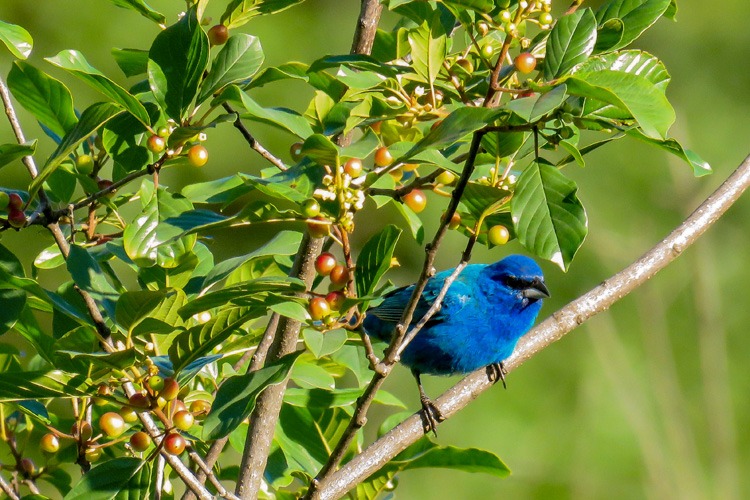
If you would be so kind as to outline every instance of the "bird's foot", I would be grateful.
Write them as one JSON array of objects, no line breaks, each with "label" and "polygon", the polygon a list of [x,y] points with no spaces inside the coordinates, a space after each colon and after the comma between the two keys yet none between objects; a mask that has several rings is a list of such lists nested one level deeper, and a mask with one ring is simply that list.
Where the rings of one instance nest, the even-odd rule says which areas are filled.
[{"label": "bird's foot", "polygon": [[487,366],[487,371],[489,379],[493,382],[502,381],[503,388],[507,389],[507,387],[505,379],[505,375],[508,373],[504,366],[503,362],[499,362]]},{"label": "bird's foot", "polygon": [[439,423],[445,420],[445,418],[442,413],[437,407],[427,396],[420,398],[422,407],[422,413],[421,411],[425,432],[432,432],[437,438],[437,433],[436,428]]}]

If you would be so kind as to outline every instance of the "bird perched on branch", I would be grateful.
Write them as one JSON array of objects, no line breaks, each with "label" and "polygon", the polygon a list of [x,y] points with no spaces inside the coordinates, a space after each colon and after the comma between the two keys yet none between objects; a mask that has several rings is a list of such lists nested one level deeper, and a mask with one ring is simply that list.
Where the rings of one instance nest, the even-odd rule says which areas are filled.
[{"label": "bird perched on branch", "polygon": [[[447,375],[468,373],[483,367],[491,367],[495,376],[504,381],[503,361],[511,355],[519,338],[531,328],[540,310],[543,299],[550,296],[541,270],[534,260],[520,255],[511,255],[491,265],[476,264],[468,265],[450,285],[439,310],[429,319],[402,352],[400,361],[410,368],[418,384],[426,427],[434,432],[437,423],[444,418],[426,394],[419,379],[421,374]],[[411,285],[390,292],[381,304],[368,310],[363,326],[368,335],[389,342],[415,287]],[[429,279],[417,305],[410,327],[414,327],[431,307],[453,269],[436,274]]]}]

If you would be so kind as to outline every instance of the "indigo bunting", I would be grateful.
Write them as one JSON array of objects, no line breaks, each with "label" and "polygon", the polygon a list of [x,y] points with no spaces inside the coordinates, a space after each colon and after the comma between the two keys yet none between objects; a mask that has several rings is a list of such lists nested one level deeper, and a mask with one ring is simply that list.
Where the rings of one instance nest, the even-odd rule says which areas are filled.
[{"label": "indigo bunting", "polygon": [[[400,361],[410,368],[417,381],[427,429],[435,432],[435,425],[444,418],[426,394],[421,383],[420,374],[450,375],[470,372],[488,365],[504,383],[504,370],[502,363],[513,351],[519,338],[531,328],[542,305],[542,299],[550,296],[540,268],[533,259],[519,255],[511,255],[493,264],[473,264],[467,266],[450,286],[439,309],[417,334],[403,352]],[[368,310],[362,326],[367,335],[389,342],[414,289],[412,285],[389,292],[381,304]],[[429,309],[453,269],[436,274],[429,279],[419,301],[410,326],[414,326]]]}]

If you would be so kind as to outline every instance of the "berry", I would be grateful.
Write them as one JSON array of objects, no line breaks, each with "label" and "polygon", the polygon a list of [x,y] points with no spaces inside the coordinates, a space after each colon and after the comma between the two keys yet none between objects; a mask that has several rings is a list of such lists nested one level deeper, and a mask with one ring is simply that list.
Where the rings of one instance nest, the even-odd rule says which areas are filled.
[{"label": "berry", "polygon": [[24,204],[23,199],[16,193],[10,193],[8,196],[8,208],[11,210],[15,209],[16,210],[21,210]]},{"label": "berry", "polygon": [[175,399],[179,393],[180,387],[176,380],[170,377],[165,379],[164,380],[164,386],[159,393],[159,396],[163,398],[168,401]]},{"label": "berry", "polygon": [[[112,390],[109,386],[105,384],[100,384],[97,390],[97,394],[100,396],[112,396]],[[103,406],[107,404],[107,399],[100,397],[93,397],[93,403],[97,406]],[[99,239],[106,239],[103,237]],[[102,242],[106,244],[106,241]]]},{"label": "berry", "polygon": [[[112,180],[105,179],[101,179],[97,181],[98,190],[102,191],[108,189],[114,184]],[[113,197],[116,190],[110,190],[107,194],[108,197]]]},{"label": "berry", "polygon": [[88,448],[85,452],[85,457],[86,461],[90,462],[94,462],[98,461],[101,457],[102,456],[102,452],[100,448]]},{"label": "berry", "polygon": [[301,210],[303,215],[307,218],[311,218],[315,217],[320,214],[321,209],[320,205],[317,200],[313,199],[309,199],[302,203]]},{"label": "berry", "polygon": [[148,138],[147,144],[147,148],[153,153],[161,153],[166,147],[166,142],[164,138],[158,135],[153,135]]},{"label": "berry", "polygon": [[481,49],[481,54],[486,58],[491,58],[494,53],[494,47],[489,44],[485,44]]},{"label": "berry", "polygon": [[302,159],[303,155],[302,156],[303,143],[298,142],[293,144],[290,148],[290,156],[294,162],[298,162]]},{"label": "berry", "polygon": [[351,158],[345,163],[344,168],[344,172],[353,178],[359,177],[362,173],[363,169],[362,161],[358,158]]},{"label": "berry", "polygon": [[135,433],[131,436],[129,441],[132,448],[136,451],[140,452],[144,451],[149,447],[151,443],[151,438],[146,432],[140,431]]},{"label": "berry", "polygon": [[448,228],[451,229],[456,229],[460,226],[461,222],[461,218],[459,214],[458,213],[454,213],[449,223],[448,224]]},{"label": "berry", "polygon": [[94,167],[94,161],[91,155],[87,154],[82,154],[77,157],[75,163],[76,169],[80,174],[85,175],[89,175],[93,173]]},{"label": "berry", "polygon": [[157,135],[162,138],[167,138],[170,134],[170,128],[166,126],[162,126],[157,129]]},{"label": "berry", "polygon": [[535,69],[536,65],[536,59],[531,53],[525,52],[518,55],[514,60],[514,64],[516,68],[520,73],[527,74],[531,73]]},{"label": "berry", "polygon": [[229,36],[227,27],[221,23],[210,28],[207,33],[210,44],[215,46],[218,45],[223,45],[227,41]]},{"label": "berry", "polygon": [[156,394],[164,388],[164,379],[157,375],[156,375],[149,378],[147,383],[150,389],[152,389]]},{"label": "berry", "polygon": [[204,418],[209,412],[211,408],[211,404],[207,401],[203,400],[197,400],[190,403],[190,410],[196,418],[200,420]]},{"label": "berry", "polygon": [[99,422],[99,426],[102,432],[103,432],[110,437],[116,437],[122,434],[125,430],[126,425],[122,416],[114,412],[107,412],[100,417]]},{"label": "berry", "polygon": [[26,217],[24,212],[20,210],[15,209],[11,209],[8,215],[8,223],[13,227],[18,229],[23,227],[26,223]]},{"label": "berry", "polygon": [[324,298],[320,297],[315,297],[310,300],[308,309],[313,320],[320,320],[329,315],[330,315],[331,311],[330,305],[328,303]]},{"label": "berry", "polygon": [[321,276],[325,276],[329,275],[336,265],[337,263],[336,259],[334,255],[328,252],[324,252],[318,256],[315,262],[315,269]]},{"label": "berry", "polygon": [[309,233],[311,237],[316,238],[321,238],[327,236],[329,233],[329,224],[319,222],[315,222],[315,220],[324,221],[324,219],[318,216],[311,221],[307,223],[307,228]]},{"label": "berry", "polygon": [[178,429],[185,430],[189,430],[192,426],[195,420],[195,419],[192,413],[188,411],[183,410],[177,412],[173,417],[173,423]]},{"label": "berry", "polygon": [[82,421],[79,426],[79,423],[74,423],[71,429],[71,434],[75,437],[77,437],[80,442],[86,442],[90,440],[93,434],[93,430],[90,424],[86,421]]},{"label": "berry", "polygon": [[402,197],[402,201],[413,211],[416,213],[420,213],[425,209],[427,202],[426,197],[422,191],[417,189],[414,189]]},{"label": "berry", "polygon": [[346,298],[343,292],[338,291],[334,291],[327,294],[325,298],[326,302],[328,302],[329,306],[332,311],[340,311]]},{"label": "berry", "polygon": [[376,165],[380,167],[384,167],[388,166],[393,163],[394,159],[387,147],[384,146],[379,148],[375,152],[374,157],[374,161]]},{"label": "berry", "polygon": [[149,397],[141,393],[136,393],[129,397],[128,403],[130,407],[138,409],[147,409],[151,407],[151,403]]},{"label": "berry", "polygon": [[451,185],[455,181],[456,177],[451,171],[446,170],[441,173],[435,180],[440,184],[447,185]]},{"label": "berry", "polygon": [[508,242],[510,238],[510,234],[508,230],[505,226],[501,225],[495,225],[489,229],[488,236],[488,240],[491,244],[496,245],[503,245]]},{"label": "berry", "polygon": [[419,164],[413,163],[405,163],[407,164],[403,164],[400,168],[405,172],[412,172],[416,170],[419,166]]},{"label": "berry", "polygon": [[59,450],[60,446],[59,440],[56,434],[48,433],[41,437],[40,443],[40,447],[42,451],[50,454],[55,453]]},{"label": "berry", "polygon": [[332,269],[330,273],[329,278],[331,282],[334,286],[343,286],[349,281],[350,277],[350,272],[344,265],[338,264]]},{"label": "berry", "polygon": [[470,60],[469,60],[465,58],[460,58],[456,60],[456,65],[460,66],[466,73],[473,73],[474,69],[474,67]]},{"label": "berry", "polygon": [[400,168],[396,168],[396,169],[389,171],[389,175],[393,178],[395,182],[399,182],[403,177],[404,175],[404,171]]},{"label": "berry", "polygon": [[539,20],[542,25],[548,25],[552,24],[553,20],[554,20],[552,15],[548,12],[547,12],[540,14]]},{"label": "berry", "polygon": [[164,438],[163,443],[164,449],[169,453],[174,455],[178,455],[182,453],[185,449],[186,445],[186,441],[180,434],[176,433],[170,433]]},{"label": "berry", "polygon": [[6,192],[2,191],[0,191],[0,210],[5,210],[8,206],[10,201],[10,197],[9,196]]},{"label": "berry", "polygon": [[36,472],[36,468],[35,464],[31,459],[27,458],[22,458],[19,463],[20,472],[21,472],[28,476],[32,476]]},{"label": "berry", "polygon": [[200,145],[194,145],[188,150],[187,157],[190,164],[195,167],[201,167],[205,165],[208,161],[208,151],[204,146]]},{"label": "berry", "polygon": [[490,28],[487,22],[483,21],[479,21],[481,22],[478,22],[476,27],[478,32],[481,36],[486,36],[489,31]]}]

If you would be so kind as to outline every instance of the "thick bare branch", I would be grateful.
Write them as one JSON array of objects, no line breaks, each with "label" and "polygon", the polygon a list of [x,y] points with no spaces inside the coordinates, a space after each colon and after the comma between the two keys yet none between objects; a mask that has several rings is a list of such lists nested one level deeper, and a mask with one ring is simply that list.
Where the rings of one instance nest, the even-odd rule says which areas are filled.
[{"label": "thick bare branch", "polygon": [[[556,312],[520,339],[515,351],[504,363],[507,370],[512,370],[595,315],[605,310],[647,281],[674,260],[724,214],[750,185],[750,157],[748,157],[726,181],[693,212],[687,219],[668,236],[628,267]],[[332,499],[341,497],[363,480],[378,470],[405,448],[423,436],[424,430],[421,417],[416,413],[394,428],[318,485],[318,497],[322,499]],[[446,418],[455,414],[494,383],[485,370],[479,370],[466,377],[442,395],[435,401]]]}]

